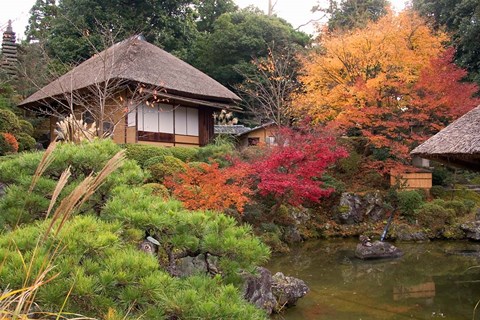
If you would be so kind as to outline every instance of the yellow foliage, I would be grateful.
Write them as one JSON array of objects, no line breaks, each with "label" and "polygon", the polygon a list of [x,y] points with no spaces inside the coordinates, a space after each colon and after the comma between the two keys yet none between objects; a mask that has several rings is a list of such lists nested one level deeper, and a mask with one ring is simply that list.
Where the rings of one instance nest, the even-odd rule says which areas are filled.
[{"label": "yellow foliage", "polygon": [[322,37],[321,53],[314,53],[303,61],[303,75],[301,79],[305,86],[305,93],[296,96],[294,105],[297,113],[311,117],[314,121],[322,123],[332,120],[349,119],[351,113],[370,105],[377,103],[383,108],[401,108],[409,103],[407,98],[409,89],[417,80],[423,67],[429,63],[431,59],[438,56],[444,51],[443,44],[448,38],[443,32],[434,33],[419,16],[412,12],[406,11],[397,15],[390,13],[377,22],[368,24],[366,28],[342,33],[334,33]]}]

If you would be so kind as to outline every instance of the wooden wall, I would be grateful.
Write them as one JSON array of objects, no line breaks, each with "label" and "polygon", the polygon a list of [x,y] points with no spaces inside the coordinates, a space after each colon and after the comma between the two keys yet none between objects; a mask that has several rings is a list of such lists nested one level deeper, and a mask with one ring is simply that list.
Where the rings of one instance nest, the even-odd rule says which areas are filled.
[{"label": "wooden wall", "polygon": [[420,189],[430,189],[432,186],[432,172],[411,172],[407,173],[403,173],[392,173],[390,176],[390,182],[391,186],[399,184],[401,189],[409,190]]}]

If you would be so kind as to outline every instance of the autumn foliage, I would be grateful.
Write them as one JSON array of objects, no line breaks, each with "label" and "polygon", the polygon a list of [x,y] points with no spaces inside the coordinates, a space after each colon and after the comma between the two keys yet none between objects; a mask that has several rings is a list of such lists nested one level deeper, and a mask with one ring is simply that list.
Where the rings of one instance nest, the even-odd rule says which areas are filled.
[{"label": "autumn foliage", "polygon": [[10,148],[10,152],[14,152],[14,153],[18,152],[19,146],[18,142],[14,135],[10,133],[0,133],[4,138],[6,143],[8,144]]},{"label": "autumn foliage", "polygon": [[265,196],[272,196],[278,204],[287,203],[296,207],[309,201],[316,203],[323,197],[330,195],[334,190],[330,188],[324,188],[321,178],[326,169],[339,159],[347,156],[346,150],[337,146],[335,139],[321,130],[304,126],[296,129],[286,128],[279,129],[276,135],[277,145],[270,148],[264,157],[252,164],[252,172],[258,182],[257,188],[260,195]]},{"label": "autumn foliage", "polygon": [[247,187],[248,183],[247,177],[249,170],[244,164],[239,163],[230,168],[220,169],[218,163],[209,164],[205,163],[201,163],[197,165],[188,165],[185,172],[178,173],[171,177],[167,178],[165,185],[171,189],[174,197],[183,202],[186,208],[192,210],[213,210],[223,212],[227,209],[234,208],[242,214],[244,206],[248,201],[248,196],[251,190]]},{"label": "autumn foliage", "polygon": [[304,61],[304,74],[301,79],[305,86],[305,93],[297,96],[294,106],[299,116],[308,115],[316,124],[327,124],[342,130],[345,135],[366,137],[368,147],[388,150],[390,160],[407,163],[409,151],[416,145],[425,140],[459,116],[477,105],[480,101],[471,97],[479,89],[474,85],[461,82],[466,73],[453,64],[453,51],[444,49],[443,44],[447,38],[443,32],[434,33],[422,19],[412,12],[406,11],[396,15],[390,14],[382,18],[378,22],[368,24],[366,28],[342,33],[334,33],[324,36],[321,43],[322,49]]}]

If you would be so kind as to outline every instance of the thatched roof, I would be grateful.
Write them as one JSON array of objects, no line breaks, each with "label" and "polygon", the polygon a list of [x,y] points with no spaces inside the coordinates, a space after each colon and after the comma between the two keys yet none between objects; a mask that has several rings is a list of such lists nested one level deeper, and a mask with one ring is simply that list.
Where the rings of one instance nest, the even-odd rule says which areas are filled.
[{"label": "thatched roof", "polygon": [[448,164],[478,171],[480,171],[480,106],[479,106],[455,121],[435,135],[413,150],[410,154]]},{"label": "thatched roof", "polygon": [[56,80],[47,85],[23,101],[20,105],[34,105],[50,98],[85,88],[95,84],[102,83],[110,79],[121,79],[153,86],[160,88],[168,93],[172,94],[200,99],[230,103],[241,100],[238,96],[216,81],[197,69],[176,57],[138,37],[133,37],[116,44],[87,60]]}]

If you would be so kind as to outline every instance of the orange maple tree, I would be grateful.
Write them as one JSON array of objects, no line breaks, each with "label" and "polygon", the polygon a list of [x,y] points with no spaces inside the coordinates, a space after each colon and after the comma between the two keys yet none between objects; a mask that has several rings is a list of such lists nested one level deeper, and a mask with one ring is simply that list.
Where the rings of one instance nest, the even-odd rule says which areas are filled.
[{"label": "orange maple tree", "polygon": [[476,106],[480,101],[471,97],[477,90],[476,85],[460,82],[466,73],[452,63],[453,53],[452,49],[444,49],[443,44],[447,38],[443,32],[433,32],[422,18],[412,12],[406,11],[396,15],[391,13],[374,23],[368,24],[366,28],[342,33],[334,33],[323,36],[321,43],[322,49],[305,59],[301,80],[305,86],[304,93],[296,96],[294,106],[298,115],[311,117],[314,123],[328,124],[341,129],[346,135],[361,136],[367,139],[369,147],[388,150],[390,159],[405,163],[412,147],[423,141],[460,115]]},{"label": "orange maple tree", "polygon": [[19,146],[18,142],[14,135],[10,133],[0,133],[4,138],[6,142],[10,147],[11,148],[11,152],[15,153],[18,152]]},{"label": "orange maple tree", "polygon": [[248,196],[251,192],[248,186],[248,179],[249,169],[245,164],[241,163],[235,164],[231,167],[220,169],[217,163],[210,164],[202,163],[195,166],[187,166],[185,172],[175,174],[174,176],[167,178],[165,185],[172,190],[174,197],[183,202],[184,206],[188,209],[193,210],[213,210],[223,212],[229,208],[235,208],[239,213],[243,212],[244,206],[248,200]]}]

